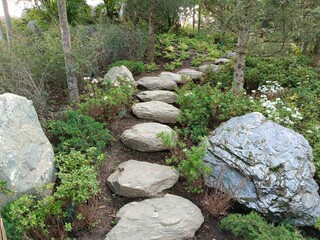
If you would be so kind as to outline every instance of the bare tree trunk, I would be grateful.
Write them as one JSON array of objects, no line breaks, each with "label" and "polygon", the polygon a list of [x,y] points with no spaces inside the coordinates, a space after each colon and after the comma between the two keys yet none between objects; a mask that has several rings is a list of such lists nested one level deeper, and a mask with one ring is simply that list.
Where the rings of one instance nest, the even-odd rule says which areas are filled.
[{"label": "bare tree trunk", "polygon": [[319,33],[316,38],[315,43],[313,50],[313,54],[312,63],[314,66],[320,66],[320,33]]},{"label": "bare tree trunk", "polygon": [[201,4],[202,6],[201,0],[199,0],[198,15],[198,34],[200,32],[201,26],[201,15],[202,8]]},{"label": "bare tree trunk", "polygon": [[154,12],[155,0],[152,0],[151,5],[149,10],[148,23],[148,38],[147,57],[147,63],[152,63],[154,62],[155,48],[155,40],[154,23],[153,16]]},{"label": "bare tree trunk", "polygon": [[66,5],[66,1],[64,0],[58,0],[58,7],[59,17],[62,39],[62,44],[64,55],[65,64],[67,80],[68,87],[69,93],[69,98],[71,102],[79,102],[79,95],[78,84],[77,79],[74,72],[75,68],[75,64],[72,55],[71,41],[69,23],[68,24]]},{"label": "bare tree trunk", "polygon": [[2,22],[0,18],[0,41],[3,41],[4,39],[4,38],[3,31],[4,33],[3,29]]},{"label": "bare tree trunk", "polygon": [[248,29],[244,29],[239,32],[238,37],[237,47],[236,54],[236,61],[234,67],[234,82],[235,84],[232,89],[234,93],[238,94],[243,88],[244,84],[244,80],[245,62],[246,53],[247,45],[249,38],[249,31]]},{"label": "bare tree trunk", "polygon": [[306,41],[303,43],[302,52],[303,55],[308,55],[308,51],[309,43],[310,43],[308,39],[307,41]]},{"label": "bare tree trunk", "polygon": [[195,31],[195,26],[196,18],[195,20],[196,11],[195,6],[193,6],[192,11],[192,23],[193,31]]},{"label": "bare tree trunk", "polygon": [[6,25],[6,29],[7,39],[8,45],[10,45],[10,41],[12,33],[12,28],[11,19],[9,14],[7,0],[2,0],[3,7],[5,18]]},{"label": "bare tree trunk", "polygon": [[6,234],[3,222],[0,214],[0,240],[7,240]]}]

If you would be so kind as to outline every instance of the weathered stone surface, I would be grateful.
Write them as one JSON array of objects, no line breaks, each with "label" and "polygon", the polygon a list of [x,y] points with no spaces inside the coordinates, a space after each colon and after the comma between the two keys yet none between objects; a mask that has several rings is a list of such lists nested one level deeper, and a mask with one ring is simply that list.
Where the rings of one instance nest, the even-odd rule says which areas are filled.
[{"label": "weathered stone surface", "polygon": [[183,79],[180,74],[178,74],[170,72],[160,72],[162,73],[158,76],[162,79],[163,79],[171,80],[177,83],[182,83],[183,81]]},{"label": "weathered stone surface", "polygon": [[225,64],[231,61],[230,59],[226,58],[219,58],[215,60],[214,64],[220,65],[221,64]]},{"label": "weathered stone surface", "polygon": [[121,136],[121,140],[123,144],[132,149],[137,150],[143,152],[154,152],[158,151],[167,150],[167,147],[165,147],[161,139],[156,136],[160,133],[163,132],[173,137],[174,141],[176,137],[175,131],[171,128],[169,126],[158,123],[142,123],[136,125],[129,129],[125,130]]},{"label": "weathered stone surface", "polygon": [[115,172],[108,177],[107,183],[110,189],[115,193],[122,196],[129,197],[147,197],[154,196],[166,189],[171,188],[178,180],[179,176],[178,172],[171,167],[152,163],[133,160],[129,160],[120,164],[117,168]]},{"label": "weathered stone surface", "polygon": [[226,56],[227,59],[232,59],[230,58],[236,57],[236,52],[228,52]]},{"label": "weathered stone surface", "polygon": [[104,77],[104,79],[109,79],[114,86],[117,86],[121,83],[118,81],[118,77],[122,77],[135,85],[136,85],[136,83],[131,72],[130,71],[127,67],[122,65],[123,66],[117,67],[119,66],[113,67],[111,68]]},{"label": "weathered stone surface", "polygon": [[10,198],[0,193],[0,207],[2,207],[5,203],[18,197],[24,193],[36,193],[35,188],[44,184],[54,181],[55,177],[54,157],[52,147],[45,135],[40,125],[37,114],[33,106],[31,101],[23,97],[7,93],[0,95],[0,181],[6,181],[9,188],[14,191],[14,195]]},{"label": "weathered stone surface", "polygon": [[178,85],[173,80],[160,78],[161,77],[144,77],[137,81],[137,84],[146,88],[150,90],[173,90]]},{"label": "weathered stone surface", "polygon": [[178,72],[177,73],[183,76],[185,76],[189,77],[194,80],[200,79],[200,78],[203,74],[202,72],[194,70],[195,69],[183,69]]},{"label": "weathered stone surface", "polygon": [[320,217],[320,199],[318,193],[318,187],[313,178],[315,172],[315,168],[313,162],[312,150],[307,140],[301,135],[280,125],[268,120],[260,113],[252,113],[239,117],[233,118],[218,127],[208,141],[208,147],[205,161],[213,167],[213,173],[206,184],[210,186],[214,185],[215,180],[220,173],[220,179],[224,182],[226,187],[234,190],[238,189],[237,193],[240,202],[251,208],[255,209],[267,216],[272,216],[274,220],[281,219],[290,219],[295,225],[314,225],[316,217]]},{"label": "weathered stone surface", "polygon": [[107,234],[105,240],[182,240],[194,237],[195,232],[199,229],[204,220],[201,212],[198,207],[188,200],[178,196],[167,194],[162,198],[149,199],[139,202],[133,202],[126,205],[119,210],[116,216],[116,218],[120,219],[116,226]]},{"label": "weathered stone surface", "polygon": [[199,67],[199,71],[204,73],[209,70],[213,72],[215,72],[219,71],[220,67],[218,65],[214,64],[205,64]]},{"label": "weathered stone surface", "polygon": [[153,91],[143,91],[138,94],[137,95],[138,98],[145,102],[152,101],[159,101],[167,103],[174,103],[177,101],[178,97],[178,96],[175,92],[163,90],[155,90]]},{"label": "weathered stone surface", "polygon": [[176,123],[180,114],[181,111],[177,108],[170,104],[159,101],[152,101],[148,102],[144,102],[135,104],[132,108],[132,112],[139,118],[144,119],[154,120],[158,122],[165,123]]}]

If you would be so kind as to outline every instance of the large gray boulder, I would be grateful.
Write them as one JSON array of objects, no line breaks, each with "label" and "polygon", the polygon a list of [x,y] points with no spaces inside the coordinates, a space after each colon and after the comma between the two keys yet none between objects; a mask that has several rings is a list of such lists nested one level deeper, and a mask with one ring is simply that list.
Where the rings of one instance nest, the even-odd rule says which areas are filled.
[{"label": "large gray boulder", "polygon": [[110,189],[115,193],[122,196],[129,197],[147,197],[154,196],[166,189],[171,188],[178,180],[179,176],[178,172],[171,167],[152,163],[133,160],[129,160],[120,164],[117,168],[115,172],[108,177],[107,183]]},{"label": "large gray boulder", "polygon": [[193,80],[195,80],[200,79],[203,74],[202,72],[192,69],[184,69],[180,70],[179,72],[176,72],[182,76],[186,76],[184,77],[191,78]]},{"label": "large gray boulder", "polygon": [[174,130],[168,126],[163,124],[157,123],[142,123],[136,125],[129,129],[125,130],[121,136],[121,140],[124,145],[134,150],[145,152],[155,152],[165,150],[169,149],[164,145],[162,140],[157,136],[162,132],[171,136],[173,141],[177,140],[176,139],[176,134]]},{"label": "large gray boulder", "polygon": [[167,103],[174,103],[177,101],[178,97],[178,96],[175,92],[163,90],[155,90],[153,91],[143,91],[138,94],[137,95],[138,98],[145,102],[152,101],[159,101]]},{"label": "large gray boulder", "polygon": [[7,93],[0,95],[0,181],[6,181],[8,188],[14,191],[14,195],[10,197],[0,194],[0,208],[9,201],[15,199],[24,193],[29,194],[36,193],[36,188],[44,184],[54,182],[55,176],[54,155],[52,147],[44,133],[40,125],[37,114],[33,106],[31,101],[23,97]]},{"label": "large gray boulder", "polygon": [[135,104],[132,108],[132,110],[133,114],[142,119],[147,119],[152,120],[163,123],[176,123],[178,120],[179,116],[181,112],[179,109],[170,104],[159,101],[151,101],[149,102],[144,102]]},{"label": "large gray boulder", "polygon": [[123,66],[117,66],[113,67],[105,74],[104,79],[106,80],[110,80],[113,85],[115,86],[119,86],[120,83],[118,79],[120,77],[124,78],[126,80],[134,85],[136,85],[136,83],[131,72],[130,71],[127,67],[122,65]]},{"label": "large gray boulder", "polygon": [[193,237],[204,221],[204,218],[199,208],[188,200],[178,196],[167,194],[162,198],[149,199],[139,202],[133,202],[126,205],[119,210],[116,216],[119,221],[115,227],[107,234],[105,240],[180,240],[189,239]]},{"label": "large gray boulder", "polygon": [[150,90],[174,90],[175,86],[176,88],[177,86],[176,82],[172,80],[167,78],[153,77],[143,77],[137,81],[137,84],[146,88]]},{"label": "large gray boulder", "polygon": [[251,113],[240,117],[233,118],[219,126],[208,140],[208,146],[205,160],[209,165],[213,167],[213,173],[207,181],[207,186],[216,186],[217,178],[224,183],[226,189],[235,192],[240,202],[248,207],[258,211],[266,216],[271,217],[275,220],[284,219],[290,219],[294,225],[314,225],[316,218],[320,216],[320,199],[318,193],[318,187],[313,178],[315,172],[315,168],[313,162],[312,150],[307,140],[301,135],[280,125],[268,120],[260,113]]}]

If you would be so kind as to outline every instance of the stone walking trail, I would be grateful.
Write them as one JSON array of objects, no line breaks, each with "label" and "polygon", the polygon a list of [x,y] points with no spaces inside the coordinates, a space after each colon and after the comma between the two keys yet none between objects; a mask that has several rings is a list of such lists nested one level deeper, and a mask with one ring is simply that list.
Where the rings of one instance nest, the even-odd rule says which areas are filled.
[{"label": "stone walking trail", "polygon": [[[166,166],[146,162],[134,159],[128,159],[128,161],[124,162],[118,166],[114,173],[109,176],[107,183],[110,189],[115,193],[121,196],[132,198],[148,198],[144,200],[132,202],[122,207],[118,212],[116,216],[117,224],[107,235],[105,240],[179,240],[192,238],[205,220],[201,211],[195,204],[188,200],[179,196],[168,194],[161,194],[162,191],[170,188],[178,181],[179,175],[173,168]],[[158,76],[144,77],[137,81],[138,86],[148,90],[142,91],[136,96],[142,101],[132,106],[132,112],[137,118],[150,120],[150,122],[138,124],[124,131],[121,136],[121,140],[124,145],[130,149],[142,152],[155,152],[162,151],[167,149],[157,135],[162,132],[166,133],[175,138],[175,132],[172,128],[164,124],[173,124],[177,122],[180,111],[177,107],[173,106],[178,97],[174,89],[186,79],[199,79],[207,67],[217,69],[218,66],[209,65],[198,68],[202,71],[197,71],[193,69],[183,69],[177,73],[163,72]]]}]

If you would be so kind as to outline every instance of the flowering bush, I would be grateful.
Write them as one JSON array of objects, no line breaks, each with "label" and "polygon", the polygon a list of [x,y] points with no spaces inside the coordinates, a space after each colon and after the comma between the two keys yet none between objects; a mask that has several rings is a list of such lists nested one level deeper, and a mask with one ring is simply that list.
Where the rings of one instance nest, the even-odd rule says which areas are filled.
[{"label": "flowering bush", "polygon": [[92,79],[88,78],[84,78],[84,90],[81,96],[83,102],[78,105],[81,111],[98,120],[111,120],[126,113],[126,109],[133,104],[133,95],[137,92],[136,86],[132,83],[123,78],[118,77],[119,86],[115,86],[108,80],[97,78]]}]

